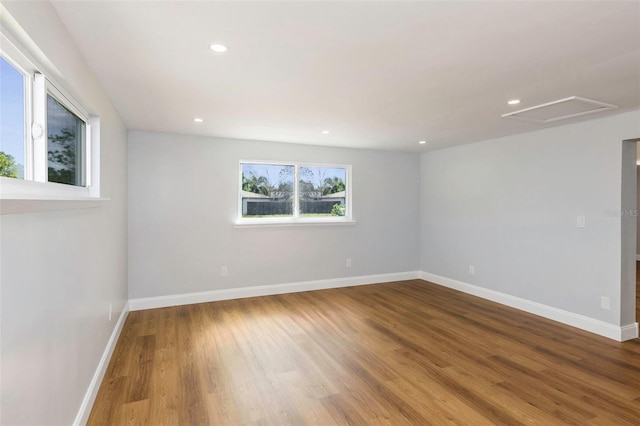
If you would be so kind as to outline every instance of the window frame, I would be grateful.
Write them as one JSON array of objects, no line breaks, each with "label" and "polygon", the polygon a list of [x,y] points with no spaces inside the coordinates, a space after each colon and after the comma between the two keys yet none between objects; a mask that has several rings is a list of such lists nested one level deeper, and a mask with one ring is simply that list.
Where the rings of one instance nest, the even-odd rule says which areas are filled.
[{"label": "window frame", "polygon": [[[76,185],[62,184],[66,186],[72,186],[78,188],[87,188],[87,196],[89,196],[88,189],[91,185],[91,127],[89,114],[82,108],[68,95],[62,90],[57,87],[48,79],[40,73],[34,74],[34,95],[33,99],[34,107],[34,112],[38,110],[38,114],[34,113],[34,126],[41,126],[43,130],[43,142],[37,142],[34,138],[34,167],[37,163],[38,167],[34,172],[35,180],[40,182],[57,183],[48,181],[48,115],[47,105],[49,96],[56,100],[61,106],[74,115],[84,123],[84,139],[80,157],[82,161],[80,165],[82,185]],[[76,163],[75,167],[79,167]]]},{"label": "window frame", "polygon": [[[2,214],[7,203],[29,200],[74,200],[100,200],[99,163],[100,119],[88,113],[53,76],[49,69],[56,69],[48,61],[42,52],[33,45],[30,50],[24,48],[4,26],[0,26],[0,53],[7,62],[24,76],[24,175],[23,179],[0,176],[0,197],[3,207],[0,211]],[[84,140],[82,152],[83,186],[49,182],[48,175],[47,95],[51,96],[84,123]],[[13,206],[8,207],[13,212],[22,210]],[[42,61],[50,66],[41,66]],[[41,58],[38,62],[34,57]]]},{"label": "window frame", "polygon": [[[323,163],[292,161],[247,160],[246,160],[240,160],[238,164],[238,173],[237,183],[238,187],[237,198],[237,213],[236,226],[289,225],[332,224],[351,224],[356,222],[353,219],[352,192],[352,165],[348,164]],[[243,206],[242,197],[242,182],[243,164],[271,165],[290,166],[294,166],[293,189],[294,198],[293,201],[293,215],[290,217],[268,218],[270,217],[256,218],[246,218],[242,216],[242,210]],[[345,216],[308,217],[300,217],[299,171],[300,167],[334,168],[345,169]]]}]

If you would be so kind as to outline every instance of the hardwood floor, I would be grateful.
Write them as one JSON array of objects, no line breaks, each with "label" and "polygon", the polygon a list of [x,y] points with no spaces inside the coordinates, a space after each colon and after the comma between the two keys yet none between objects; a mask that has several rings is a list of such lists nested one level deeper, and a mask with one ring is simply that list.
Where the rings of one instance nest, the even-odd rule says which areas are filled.
[{"label": "hardwood floor", "polygon": [[638,425],[640,420],[640,339],[620,343],[419,280],[130,312],[88,421],[90,425],[146,424],[151,425],[230,425],[251,424],[290,425],[461,424],[469,425],[504,424]]}]

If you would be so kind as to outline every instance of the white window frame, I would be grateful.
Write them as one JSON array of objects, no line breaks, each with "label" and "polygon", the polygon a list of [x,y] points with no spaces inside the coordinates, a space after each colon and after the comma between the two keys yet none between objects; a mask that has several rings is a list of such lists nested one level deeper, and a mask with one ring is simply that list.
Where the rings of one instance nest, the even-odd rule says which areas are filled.
[{"label": "white window frame", "polygon": [[[99,117],[90,115],[65,89],[34,57],[44,57],[41,51],[32,52],[22,47],[4,26],[0,26],[0,53],[16,70],[24,75],[25,126],[24,131],[25,138],[24,155],[24,179],[0,177],[0,188],[1,214],[6,211],[21,212],[13,205],[9,205],[10,201],[29,200],[100,200],[100,169],[99,165],[100,121]],[[47,138],[47,94],[51,96],[67,109],[83,121],[85,125],[84,151],[82,161],[84,186],[80,186],[48,182],[48,161]]]},{"label": "white window frame", "polygon": [[[240,227],[245,226],[280,225],[286,226],[291,225],[334,224],[354,224],[352,200],[352,165],[348,164],[319,163],[309,162],[285,161],[253,160],[239,160],[238,167],[237,220],[235,225]],[[289,166],[294,166],[294,178],[293,191],[294,195],[293,206],[293,215],[290,217],[268,218],[246,218],[242,217],[243,204],[242,199],[242,164]],[[299,171],[300,167],[338,168],[345,169],[345,216],[332,216],[312,218],[308,217],[300,217],[299,194]]]},{"label": "white window frame", "polygon": [[[47,106],[48,96],[52,97],[84,123],[85,127],[85,135],[83,143],[81,169],[83,186],[63,184],[63,186],[77,188],[74,192],[89,197],[89,188],[91,184],[91,127],[89,115],[80,107],[71,98],[58,88],[42,74],[36,73],[34,77],[33,116],[34,116],[32,129],[33,145],[33,180],[37,182],[48,182],[48,137]],[[35,133],[41,133],[41,137],[37,138]]]}]

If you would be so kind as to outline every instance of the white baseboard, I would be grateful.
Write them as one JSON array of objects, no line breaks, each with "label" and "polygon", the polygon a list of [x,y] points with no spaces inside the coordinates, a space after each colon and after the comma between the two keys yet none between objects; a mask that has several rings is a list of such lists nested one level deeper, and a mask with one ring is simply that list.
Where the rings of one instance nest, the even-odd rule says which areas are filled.
[{"label": "white baseboard", "polygon": [[351,277],[291,283],[235,288],[192,293],[133,299],[129,300],[129,307],[131,311],[208,302],[279,294],[363,285],[415,279],[420,278],[420,272],[416,271],[407,272]]},{"label": "white baseboard", "polygon": [[631,340],[638,337],[638,323],[634,323],[623,326],[618,326],[588,317],[538,303],[492,290],[426,272],[421,272],[421,279],[427,281],[486,299],[571,326],[619,341]]},{"label": "white baseboard", "polygon": [[640,254],[637,254],[636,256],[636,260],[639,261],[640,261]]},{"label": "white baseboard", "polygon": [[112,354],[114,350],[129,310],[129,303],[127,302],[124,307],[113,330],[93,377],[87,390],[79,410],[73,423],[74,426],[86,425],[101,383],[107,368]]},{"label": "white baseboard", "polygon": [[639,325],[636,321],[636,323],[631,324],[621,327],[621,339],[618,340],[621,341],[631,340],[639,337]]}]

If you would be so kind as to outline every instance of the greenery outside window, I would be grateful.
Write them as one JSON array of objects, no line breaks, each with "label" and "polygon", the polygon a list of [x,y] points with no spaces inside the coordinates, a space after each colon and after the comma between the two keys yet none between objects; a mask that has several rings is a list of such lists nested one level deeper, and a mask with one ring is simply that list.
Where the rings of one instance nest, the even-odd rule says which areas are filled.
[{"label": "greenery outside window", "polygon": [[48,93],[47,98],[47,129],[48,181],[77,186],[85,186],[85,167],[86,161],[84,157],[86,138],[86,122],[73,113],[54,97]]},{"label": "greenery outside window", "polygon": [[0,176],[22,179],[24,178],[25,156],[25,128],[26,118],[25,95],[25,75],[15,66],[0,55]]},{"label": "greenery outside window", "polygon": [[303,222],[344,222],[351,221],[351,165],[334,165],[245,161],[240,161],[240,186],[238,223],[280,223]]}]

